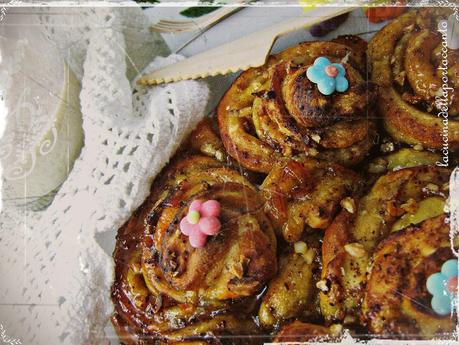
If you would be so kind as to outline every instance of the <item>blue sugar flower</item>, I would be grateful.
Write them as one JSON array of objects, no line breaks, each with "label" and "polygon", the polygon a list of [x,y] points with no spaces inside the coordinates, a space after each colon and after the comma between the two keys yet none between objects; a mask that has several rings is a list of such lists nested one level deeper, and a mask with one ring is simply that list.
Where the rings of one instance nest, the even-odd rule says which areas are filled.
[{"label": "blue sugar flower", "polygon": [[314,62],[314,64],[307,69],[307,76],[309,80],[317,85],[320,92],[325,95],[331,95],[335,90],[339,92],[344,92],[348,89],[349,85],[348,81],[345,76],[346,72],[342,64],[335,63],[331,63],[327,58],[323,57],[318,57]]},{"label": "blue sugar flower", "polygon": [[458,300],[457,294],[458,274],[458,260],[452,259],[445,262],[442,266],[441,271],[433,274],[429,276],[426,282],[426,286],[429,293],[433,295],[431,302],[431,305],[434,312],[442,316],[451,314],[453,308],[457,306]]}]

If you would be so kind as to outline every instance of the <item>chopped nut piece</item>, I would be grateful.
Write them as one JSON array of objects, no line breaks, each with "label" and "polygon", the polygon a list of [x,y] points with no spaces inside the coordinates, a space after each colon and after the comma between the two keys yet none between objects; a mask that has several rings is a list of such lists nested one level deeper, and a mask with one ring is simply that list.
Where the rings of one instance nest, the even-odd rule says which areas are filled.
[{"label": "chopped nut piece", "polygon": [[318,143],[320,142],[321,138],[319,135],[314,133],[315,134],[312,134],[310,135],[311,139]]},{"label": "chopped nut piece", "polygon": [[328,286],[327,285],[325,280],[320,280],[316,283],[316,287],[321,291],[324,292],[328,292],[329,290]]},{"label": "chopped nut piece", "polygon": [[361,257],[367,254],[367,253],[364,247],[359,243],[351,243],[345,245],[344,248],[347,253],[354,257]]},{"label": "chopped nut piece", "polygon": [[406,75],[406,71],[404,71],[400,72],[397,76],[395,76],[394,80],[401,86],[403,86],[405,82]]},{"label": "chopped nut piece", "polygon": [[413,149],[417,151],[423,151],[424,149],[423,145],[421,144],[417,144],[413,146]]},{"label": "chopped nut piece", "polygon": [[414,199],[410,198],[406,203],[401,205],[401,209],[402,209],[408,213],[413,214],[417,211],[418,207],[418,205],[416,201]]},{"label": "chopped nut piece", "polygon": [[215,158],[219,161],[224,161],[224,153],[222,151],[218,150],[217,150],[215,154]]},{"label": "chopped nut piece", "polygon": [[330,331],[334,336],[338,336],[342,333],[343,329],[343,326],[340,324],[335,324],[330,326]]},{"label": "chopped nut piece", "polygon": [[395,147],[393,142],[388,142],[381,145],[381,151],[385,153],[394,151]]},{"label": "chopped nut piece", "polygon": [[352,214],[355,212],[356,207],[354,199],[350,197],[345,197],[347,198],[342,199],[340,203],[341,207],[343,207],[347,211]]},{"label": "chopped nut piece", "polygon": [[449,190],[449,182],[447,182],[443,184],[441,189],[447,191]]},{"label": "chopped nut piece", "polygon": [[318,155],[319,153],[316,149],[312,148],[310,148],[308,152],[310,154],[308,155],[314,156],[314,157]]},{"label": "chopped nut piece", "polygon": [[344,319],[343,318],[343,322],[345,325],[354,324],[356,322],[356,318],[355,317],[350,315],[346,315]]},{"label": "chopped nut piece", "polygon": [[307,253],[308,249],[308,247],[306,243],[302,241],[299,241],[294,243],[294,249],[295,253],[305,255]]},{"label": "chopped nut piece", "polygon": [[388,163],[385,159],[381,158],[377,159],[373,162],[369,164],[368,169],[369,172],[372,173],[382,173],[386,171]]},{"label": "chopped nut piece", "polygon": [[427,191],[434,192],[438,192],[439,190],[439,186],[435,184],[431,183],[428,183],[425,188]]}]

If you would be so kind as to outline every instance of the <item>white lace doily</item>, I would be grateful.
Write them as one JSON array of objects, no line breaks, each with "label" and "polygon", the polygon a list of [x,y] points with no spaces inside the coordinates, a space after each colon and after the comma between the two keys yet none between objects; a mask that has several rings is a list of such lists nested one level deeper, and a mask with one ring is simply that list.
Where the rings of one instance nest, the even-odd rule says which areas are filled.
[{"label": "white lace doily", "polygon": [[[96,241],[96,236],[101,243],[106,239],[113,241],[117,230],[147,196],[153,178],[167,162],[182,140],[203,116],[209,93],[205,82],[188,81],[140,90],[125,76],[130,74],[126,59],[130,52],[144,45],[141,34],[127,34],[121,29],[126,26],[142,27],[142,15],[140,9],[106,9],[77,9],[82,15],[73,19],[81,24],[82,32],[70,33],[66,30],[58,32],[50,28],[50,34],[57,42],[61,52],[70,52],[69,62],[77,76],[82,76],[81,103],[85,140],[81,155],[69,176],[48,208],[41,212],[13,208],[5,204],[0,220],[0,258],[1,262],[0,321],[2,335],[11,340],[17,339],[23,344],[108,344],[104,329],[113,308],[109,297],[113,271],[112,259]],[[165,58],[157,58],[145,69],[149,71],[177,60],[178,55]],[[83,43],[76,45],[75,37],[79,35]],[[142,30],[148,32],[145,24]]]}]

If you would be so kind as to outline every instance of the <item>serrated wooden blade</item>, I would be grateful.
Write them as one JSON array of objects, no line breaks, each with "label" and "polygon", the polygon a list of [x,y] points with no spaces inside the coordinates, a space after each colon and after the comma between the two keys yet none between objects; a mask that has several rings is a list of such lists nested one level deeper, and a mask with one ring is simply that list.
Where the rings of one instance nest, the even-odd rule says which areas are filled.
[{"label": "serrated wooden blade", "polygon": [[137,83],[141,85],[151,85],[189,79],[196,79],[201,78],[245,70],[251,67],[256,67],[264,64],[273,44],[279,35],[305,27],[308,27],[330,18],[353,10],[355,8],[349,7],[344,8],[328,7],[321,7],[308,11],[304,16],[288,19],[236,40],[193,56],[174,64],[140,77]]}]

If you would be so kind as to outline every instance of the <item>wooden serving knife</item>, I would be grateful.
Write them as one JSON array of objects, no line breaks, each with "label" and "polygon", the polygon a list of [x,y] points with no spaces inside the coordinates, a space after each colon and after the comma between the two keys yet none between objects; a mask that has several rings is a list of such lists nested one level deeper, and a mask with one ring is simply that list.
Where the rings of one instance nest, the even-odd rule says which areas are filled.
[{"label": "wooden serving knife", "polygon": [[141,85],[151,85],[189,79],[195,79],[222,74],[227,74],[233,72],[263,65],[276,39],[281,35],[304,27],[308,27],[336,16],[352,11],[354,7],[317,7],[300,16],[276,23],[271,26],[226,44],[217,47],[193,56],[145,75],[138,79],[137,83]]}]

